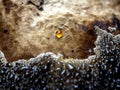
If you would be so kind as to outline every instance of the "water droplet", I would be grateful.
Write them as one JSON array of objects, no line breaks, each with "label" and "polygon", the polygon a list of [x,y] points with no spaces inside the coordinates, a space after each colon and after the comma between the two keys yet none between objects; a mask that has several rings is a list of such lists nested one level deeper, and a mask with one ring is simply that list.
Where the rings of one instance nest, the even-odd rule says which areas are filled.
[{"label": "water droplet", "polygon": [[65,70],[62,70],[61,74],[62,76],[65,72]]},{"label": "water droplet", "polygon": [[62,30],[58,30],[57,32],[56,30],[56,36],[58,39],[62,38],[63,34],[62,35]]},{"label": "water droplet", "polygon": [[72,70],[74,67],[70,64],[66,64],[68,65],[68,69]]}]

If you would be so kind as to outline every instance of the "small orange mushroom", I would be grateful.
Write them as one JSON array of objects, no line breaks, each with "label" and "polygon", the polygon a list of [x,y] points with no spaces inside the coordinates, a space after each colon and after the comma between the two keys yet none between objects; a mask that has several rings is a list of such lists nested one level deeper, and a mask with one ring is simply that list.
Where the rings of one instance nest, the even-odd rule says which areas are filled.
[{"label": "small orange mushroom", "polygon": [[58,30],[57,32],[56,30],[56,37],[58,38],[62,38],[63,35],[62,30]]}]

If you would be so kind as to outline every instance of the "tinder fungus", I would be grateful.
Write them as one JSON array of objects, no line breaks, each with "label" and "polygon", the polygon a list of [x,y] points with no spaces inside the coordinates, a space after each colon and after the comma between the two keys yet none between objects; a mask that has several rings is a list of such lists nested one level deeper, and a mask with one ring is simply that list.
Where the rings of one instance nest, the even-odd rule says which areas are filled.
[{"label": "tinder fungus", "polygon": [[[41,0],[0,0],[0,90],[4,89],[5,90],[119,90],[120,88],[120,1],[118,0],[71,0],[44,0],[44,4],[41,6],[39,6]],[[42,7],[42,10],[39,10],[38,7]]]}]

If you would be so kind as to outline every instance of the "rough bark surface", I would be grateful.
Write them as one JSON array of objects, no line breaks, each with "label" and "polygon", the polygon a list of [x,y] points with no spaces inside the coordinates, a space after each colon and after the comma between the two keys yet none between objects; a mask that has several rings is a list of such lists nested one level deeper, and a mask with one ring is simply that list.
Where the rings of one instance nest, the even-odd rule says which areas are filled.
[{"label": "rough bark surface", "polygon": [[[100,26],[100,28],[105,29],[106,29],[106,31],[109,26],[115,27],[119,24],[120,24],[119,17],[120,19],[120,9],[119,0],[115,0],[114,2],[111,0],[105,0],[107,1],[101,0],[69,0],[45,0],[45,2],[43,6],[44,10],[43,11],[39,11],[36,7],[30,4],[27,4],[28,0],[0,0],[0,49],[4,52],[6,57],[9,62],[11,61],[15,61],[19,59],[28,59],[36,56],[40,53],[48,52],[59,53],[63,54],[64,58],[75,58],[84,59],[88,57],[89,56],[94,54],[93,49],[95,47],[94,42],[96,38],[95,32],[93,26],[96,25]],[[61,29],[63,33],[63,37],[59,39],[55,37],[55,32]],[[39,0],[30,0],[33,2],[37,5],[39,4]],[[120,26],[116,30],[115,34],[120,33]],[[117,20],[113,20],[116,16]]]}]

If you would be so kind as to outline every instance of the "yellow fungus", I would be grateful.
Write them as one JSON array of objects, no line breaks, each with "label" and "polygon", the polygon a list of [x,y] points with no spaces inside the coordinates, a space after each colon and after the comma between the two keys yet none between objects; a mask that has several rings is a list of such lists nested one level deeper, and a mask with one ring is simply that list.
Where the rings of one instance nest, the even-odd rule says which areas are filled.
[{"label": "yellow fungus", "polygon": [[58,30],[57,32],[56,30],[56,37],[58,38],[62,38],[63,35],[62,30]]}]

